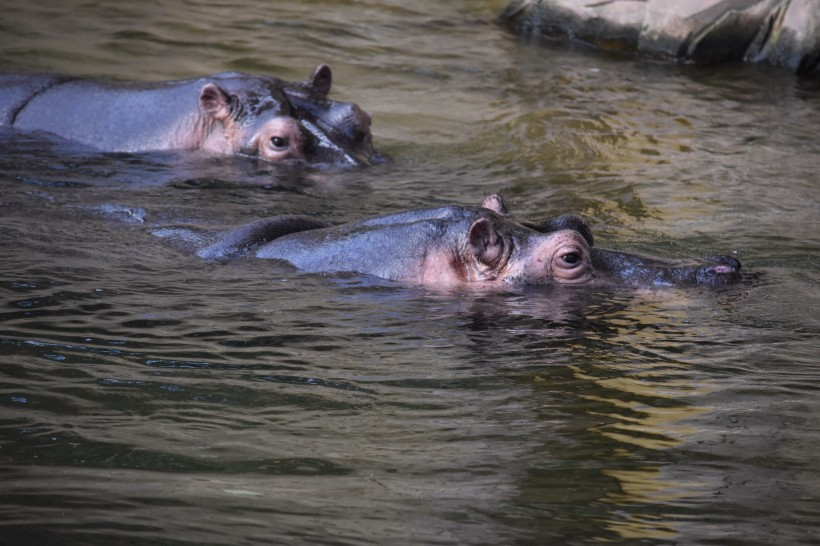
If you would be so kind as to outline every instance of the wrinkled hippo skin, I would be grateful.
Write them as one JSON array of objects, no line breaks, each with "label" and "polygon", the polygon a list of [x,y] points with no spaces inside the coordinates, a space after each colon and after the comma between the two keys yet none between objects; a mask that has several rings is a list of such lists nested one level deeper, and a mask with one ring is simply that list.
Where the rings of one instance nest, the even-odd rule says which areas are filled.
[{"label": "wrinkled hippo skin", "polygon": [[[251,251],[260,258],[281,260],[307,272],[355,272],[408,283],[433,286],[457,286],[475,283],[484,286],[565,284],[570,285],[616,285],[638,287],[721,285],[740,280],[740,263],[732,257],[719,256],[692,263],[681,263],[592,247],[592,235],[584,220],[571,214],[536,222],[521,222],[510,216],[499,197],[494,195],[487,198],[481,207],[448,206],[431,209],[414,210],[370,218],[337,226],[306,217],[284,216],[262,220],[219,234],[215,242],[197,252],[205,259],[224,258]],[[155,232],[160,237],[168,234]]]},{"label": "wrinkled hippo skin", "polygon": [[603,2],[596,0],[512,0],[499,18],[500,22],[524,37],[540,39],[570,39],[592,44],[602,48],[636,52],[653,56],[700,62],[747,61],[786,66],[798,74],[820,74],[820,2],[812,0],[681,0],[673,2],[668,0],[615,0]]},{"label": "wrinkled hippo skin", "polygon": [[356,105],[328,99],[333,75],[328,65],[320,65],[305,82],[291,83],[273,77],[231,73],[181,81],[150,83],[128,83],[80,79],[66,76],[13,74],[0,76],[0,124],[24,131],[45,131],[104,151],[127,152],[186,149],[200,149],[214,154],[255,156],[268,161],[299,161],[317,165],[368,165],[376,159],[370,131],[370,117]]}]

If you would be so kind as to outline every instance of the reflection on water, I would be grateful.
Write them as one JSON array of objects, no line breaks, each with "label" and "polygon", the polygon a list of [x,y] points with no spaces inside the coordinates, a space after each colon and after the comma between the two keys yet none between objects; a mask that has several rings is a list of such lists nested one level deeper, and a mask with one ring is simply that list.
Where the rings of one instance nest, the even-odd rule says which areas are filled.
[{"label": "reflection on water", "polygon": [[[702,404],[701,399],[718,389],[711,381],[692,372],[681,349],[687,341],[707,333],[685,324],[687,315],[699,303],[673,293],[647,294],[622,310],[587,314],[586,318],[608,326],[606,330],[588,334],[579,350],[581,363],[569,365],[573,378],[590,385],[577,394],[584,404],[587,423],[585,434],[601,438],[594,442],[606,447],[601,456],[600,475],[615,482],[597,500],[608,506],[604,529],[626,540],[678,541],[681,537],[681,528],[675,521],[683,503],[695,500],[716,486],[699,479],[683,481],[667,472],[668,464],[666,453],[684,448],[702,429],[696,424],[711,412],[711,408]],[[658,324],[659,313],[664,316],[665,322]],[[676,344],[667,343],[673,337]]]},{"label": "reflection on water", "polygon": [[[177,78],[229,70],[261,71],[300,81],[321,61],[334,67],[334,98],[357,102],[373,116],[375,142],[393,161],[373,168],[318,172],[194,154],[101,154],[44,136],[0,131],[0,417],[0,536],[4,544],[249,544],[253,543],[588,544],[592,542],[659,544],[810,544],[818,535],[817,308],[818,302],[817,84],[771,68],[675,66],[523,44],[491,22],[506,2],[247,2],[127,3],[102,9],[82,3],[7,5],[0,26],[0,68],[149,80]],[[730,253],[743,261],[746,282],[717,290],[526,289],[499,293],[476,290],[431,291],[353,276],[310,275],[253,259],[211,264],[148,234],[158,226],[192,224],[207,229],[289,212],[341,222],[393,210],[455,202],[471,205],[500,190],[515,213],[530,219],[574,211],[589,218],[598,244],[671,258]]]},{"label": "reflection on water", "polygon": [[[601,474],[618,482],[617,490],[608,492],[601,500],[614,505],[613,514],[605,527],[625,539],[634,540],[640,539],[679,540],[681,533],[678,525],[674,524],[676,508],[686,501],[694,500],[716,486],[701,479],[693,481],[682,481],[665,473],[666,464],[645,461],[641,464],[624,466],[622,461],[637,458],[636,454],[669,450],[688,443],[700,430],[691,423],[709,412],[710,408],[687,403],[687,398],[707,394],[715,389],[714,385],[693,384],[691,374],[687,374],[685,366],[665,361],[662,369],[636,370],[614,377],[597,377],[578,369],[574,370],[577,378],[595,382],[601,392],[584,396],[595,409],[588,412],[601,418],[601,423],[590,428],[589,432],[600,434],[617,445],[612,451],[615,465],[601,469]],[[642,509],[633,513],[630,507],[665,506],[664,512],[645,513]],[[631,367],[627,362],[620,369]]]}]

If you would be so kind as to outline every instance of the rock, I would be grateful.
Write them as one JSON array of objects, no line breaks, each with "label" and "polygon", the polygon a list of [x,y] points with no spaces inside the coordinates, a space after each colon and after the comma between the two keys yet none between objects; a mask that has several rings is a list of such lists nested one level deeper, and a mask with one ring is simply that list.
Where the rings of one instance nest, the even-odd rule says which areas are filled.
[{"label": "rock", "polygon": [[649,56],[695,62],[719,62],[742,61],[786,66],[798,74],[820,74],[820,3],[816,0],[665,0],[512,0],[498,19],[524,38],[581,41],[603,49],[626,51]]}]

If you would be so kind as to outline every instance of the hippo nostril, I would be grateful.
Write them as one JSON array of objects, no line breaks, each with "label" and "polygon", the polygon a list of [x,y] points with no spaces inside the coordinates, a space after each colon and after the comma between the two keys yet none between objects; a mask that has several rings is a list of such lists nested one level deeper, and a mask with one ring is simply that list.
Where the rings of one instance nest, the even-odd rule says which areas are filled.
[{"label": "hippo nostril", "polygon": [[357,105],[353,104],[345,104],[334,108],[329,114],[325,120],[324,125],[334,130],[352,143],[359,144],[366,142],[370,135],[370,129],[371,121],[370,116]]},{"label": "hippo nostril", "polygon": [[712,267],[712,271],[717,274],[729,274],[735,272],[736,270],[735,268],[729,265],[720,265]]},{"label": "hippo nostril", "polygon": [[720,255],[722,256],[711,256],[708,260],[717,264],[712,269],[717,273],[733,273],[739,271],[741,268],[741,263],[736,258]]},{"label": "hippo nostril", "polygon": [[740,273],[741,265],[737,259],[726,256],[713,256],[707,259],[708,264],[696,269],[695,274],[695,284],[716,285],[737,282],[741,277]]}]

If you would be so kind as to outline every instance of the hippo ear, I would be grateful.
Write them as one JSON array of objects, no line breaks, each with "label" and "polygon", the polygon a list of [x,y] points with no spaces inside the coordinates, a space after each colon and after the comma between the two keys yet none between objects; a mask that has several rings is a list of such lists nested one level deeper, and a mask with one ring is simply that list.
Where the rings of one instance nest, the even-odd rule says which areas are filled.
[{"label": "hippo ear", "polygon": [[503,215],[507,215],[508,213],[507,209],[500,194],[495,193],[486,196],[482,202],[482,207],[492,210],[497,213]]},{"label": "hippo ear", "polygon": [[330,91],[332,84],[332,72],[329,66],[321,63],[313,72],[306,83],[314,92],[323,97],[326,97]]},{"label": "hippo ear", "polygon": [[484,264],[490,266],[495,266],[502,259],[504,248],[504,241],[499,235],[492,221],[486,218],[481,218],[473,223],[469,230],[468,241],[469,248],[477,259]]},{"label": "hippo ear", "polygon": [[201,111],[209,117],[218,120],[224,120],[230,115],[230,96],[223,90],[214,83],[208,83],[202,89],[200,93],[199,102]]}]

